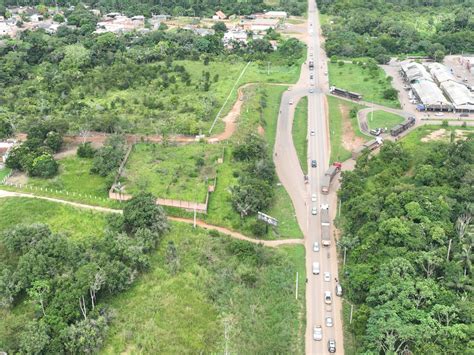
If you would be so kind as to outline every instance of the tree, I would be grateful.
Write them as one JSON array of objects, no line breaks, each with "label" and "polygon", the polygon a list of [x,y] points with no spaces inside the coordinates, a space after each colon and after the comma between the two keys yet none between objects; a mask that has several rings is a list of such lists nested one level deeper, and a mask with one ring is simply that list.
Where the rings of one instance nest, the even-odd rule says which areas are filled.
[{"label": "tree", "polygon": [[107,138],[107,139],[103,146],[96,152],[91,170],[92,173],[97,174],[101,176],[106,176],[112,172],[119,167],[125,155],[126,151],[126,144],[125,139],[121,136],[114,135]]},{"label": "tree", "polygon": [[46,138],[44,141],[45,145],[50,148],[53,152],[58,152],[62,146],[63,140],[62,136],[58,133],[54,131],[51,131],[47,133]]},{"label": "tree", "polygon": [[87,143],[81,143],[78,147],[77,152],[77,156],[83,158],[93,158],[95,154],[96,151],[95,150],[90,142],[85,142]]},{"label": "tree", "polygon": [[45,307],[45,303],[48,296],[51,290],[51,288],[49,282],[45,280],[38,280],[33,282],[31,287],[28,290],[28,295],[37,305],[38,303],[43,314],[43,316],[46,316]]},{"label": "tree", "polygon": [[103,343],[108,327],[106,318],[100,315],[97,319],[89,318],[75,323],[71,325],[63,331],[62,337],[64,340],[64,345],[67,351],[74,354],[91,354],[95,353],[99,350]]},{"label": "tree", "polygon": [[0,118],[0,139],[3,139],[8,138],[12,136],[14,132],[13,129],[13,127],[10,122],[5,119]]},{"label": "tree", "polygon": [[35,320],[29,322],[26,326],[25,330],[20,338],[20,352],[27,354],[39,354],[43,353],[49,342],[51,338],[48,334],[48,327],[44,321],[40,320]]},{"label": "tree", "polygon": [[168,231],[169,227],[166,215],[161,206],[157,205],[155,197],[148,193],[144,193],[142,192],[127,202],[123,211],[124,223],[124,228],[126,232],[133,234],[137,232],[141,228],[149,230],[161,237],[164,233]]},{"label": "tree", "polygon": [[212,27],[216,32],[217,33],[221,36],[223,35],[223,33],[227,32],[227,27],[225,23],[221,21],[217,21]]},{"label": "tree", "polygon": [[50,178],[57,174],[59,165],[52,155],[47,153],[39,156],[33,159],[32,164],[27,169],[29,175],[31,176],[45,178]]},{"label": "tree", "polygon": [[396,100],[398,96],[398,92],[396,89],[390,88],[383,91],[383,98],[389,100]]}]

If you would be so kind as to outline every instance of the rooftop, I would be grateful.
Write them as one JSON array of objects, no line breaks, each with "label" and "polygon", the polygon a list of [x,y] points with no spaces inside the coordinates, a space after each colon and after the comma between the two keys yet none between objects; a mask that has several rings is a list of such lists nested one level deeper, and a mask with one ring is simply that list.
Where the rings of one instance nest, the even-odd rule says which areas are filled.
[{"label": "rooftop", "polygon": [[458,83],[454,81],[448,81],[441,83],[441,88],[449,99],[452,101],[456,109],[460,108],[465,109],[469,108],[474,110],[474,96],[465,85]]},{"label": "rooftop", "polygon": [[447,106],[451,107],[452,106],[448,100],[446,99],[441,90],[433,81],[427,80],[421,79],[423,80],[418,80],[412,83],[412,88],[419,98],[422,104],[429,106]]}]

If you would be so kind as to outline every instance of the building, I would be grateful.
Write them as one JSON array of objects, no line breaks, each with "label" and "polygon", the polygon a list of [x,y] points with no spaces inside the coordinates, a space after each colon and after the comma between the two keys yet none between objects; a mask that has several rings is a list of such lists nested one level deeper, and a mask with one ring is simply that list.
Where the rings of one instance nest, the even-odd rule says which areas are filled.
[{"label": "building", "polygon": [[287,16],[287,12],[283,11],[269,11],[263,14],[264,19],[265,18],[272,19],[285,19],[289,16]]},{"label": "building", "polygon": [[444,82],[440,85],[442,90],[449,99],[453,103],[454,109],[458,112],[474,112],[474,96],[472,92],[464,85],[455,81],[450,80]]},{"label": "building", "polygon": [[15,144],[16,142],[13,140],[8,140],[4,142],[2,141],[0,141],[0,165],[3,165],[6,161],[8,157],[9,153]]},{"label": "building", "polygon": [[249,21],[243,22],[243,28],[246,30],[254,31],[255,32],[266,31],[271,28],[276,29],[277,28],[279,24],[279,20],[277,19],[273,19],[257,18],[257,19]]},{"label": "building", "polygon": [[248,43],[247,42],[248,36],[246,31],[241,30],[237,29],[232,29],[234,30],[230,30],[225,33],[224,32],[223,40],[224,46],[229,47],[231,47],[232,42]]},{"label": "building", "polygon": [[422,80],[417,80],[412,83],[411,86],[413,93],[418,100],[422,105],[419,109],[429,111],[451,111],[453,108],[452,104],[446,99],[441,90],[433,81],[429,80],[421,79]]},{"label": "building", "polygon": [[215,14],[212,18],[215,20],[223,20],[227,18],[227,17],[223,12],[219,10]]},{"label": "building", "polygon": [[414,82],[422,79],[432,81],[433,79],[424,66],[419,63],[413,62],[402,62],[401,65],[401,70],[404,77],[409,83],[413,83]]},{"label": "building", "polygon": [[439,85],[440,85],[444,82],[452,80],[452,81],[456,81],[456,79],[449,68],[442,64],[438,63],[427,63],[426,66],[430,72],[431,75],[435,82]]}]

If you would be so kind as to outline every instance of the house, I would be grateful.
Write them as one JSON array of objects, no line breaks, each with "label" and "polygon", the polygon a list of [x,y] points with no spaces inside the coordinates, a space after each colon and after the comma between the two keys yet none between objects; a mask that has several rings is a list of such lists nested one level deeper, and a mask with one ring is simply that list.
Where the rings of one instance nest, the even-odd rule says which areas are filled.
[{"label": "house", "polygon": [[215,14],[212,18],[215,20],[223,20],[227,18],[227,17],[223,12],[219,10]]},{"label": "house", "polygon": [[223,40],[224,46],[229,47],[230,47],[232,42],[248,43],[247,42],[248,35],[246,31],[245,31],[237,29],[233,29],[224,33]]},{"label": "house", "polygon": [[255,32],[266,31],[271,28],[273,29],[277,28],[279,24],[279,20],[277,19],[257,19],[250,21],[242,23],[245,30],[250,30]]},{"label": "house", "polygon": [[30,17],[31,22],[39,22],[43,21],[44,18],[43,15],[35,13],[36,14],[32,14]]}]

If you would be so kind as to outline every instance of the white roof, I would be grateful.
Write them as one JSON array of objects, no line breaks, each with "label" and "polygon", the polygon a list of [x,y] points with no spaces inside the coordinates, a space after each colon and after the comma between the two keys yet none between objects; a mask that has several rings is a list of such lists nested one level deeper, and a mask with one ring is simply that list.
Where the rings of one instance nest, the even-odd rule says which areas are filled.
[{"label": "white roof", "polygon": [[430,64],[426,64],[426,65],[430,71],[431,74],[436,81],[440,84],[446,81],[451,80],[455,80],[454,76],[451,72],[449,68],[439,63],[428,63]]},{"label": "white roof", "polygon": [[427,80],[418,80],[412,84],[412,90],[416,93],[420,100],[423,105],[430,106],[440,106],[438,105],[447,106],[452,106],[448,100],[446,99],[441,90],[434,82]]},{"label": "white roof", "polygon": [[462,108],[466,109],[470,107],[474,110],[474,96],[465,85],[458,83],[454,81],[447,81],[442,83],[441,82],[441,87],[444,92],[449,99],[453,102],[455,108]]}]

